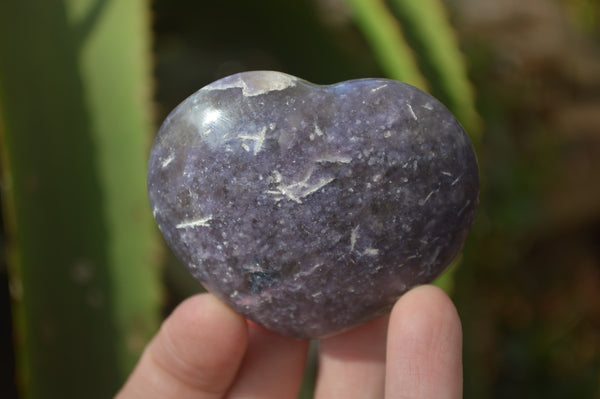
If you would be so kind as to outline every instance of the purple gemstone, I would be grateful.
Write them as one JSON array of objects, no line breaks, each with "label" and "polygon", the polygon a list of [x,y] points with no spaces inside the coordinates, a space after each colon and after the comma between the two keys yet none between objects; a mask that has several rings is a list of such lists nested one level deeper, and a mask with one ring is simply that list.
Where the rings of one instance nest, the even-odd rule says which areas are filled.
[{"label": "purple gemstone", "polygon": [[170,114],[159,131],[151,154],[148,179],[150,201],[160,229],[180,261],[209,290],[242,315],[277,333],[300,338],[320,338],[341,332],[387,313],[398,297],[413,286],[431,282],[445,270],[460,252],[475,218],[479,193],[479,176],[475,153],[466,133],[450,112],[433,97],[411,86],[387,79],[360,79],[322,87],[283,73],[262,71],[237,74],[212,83],[189,97]]}]

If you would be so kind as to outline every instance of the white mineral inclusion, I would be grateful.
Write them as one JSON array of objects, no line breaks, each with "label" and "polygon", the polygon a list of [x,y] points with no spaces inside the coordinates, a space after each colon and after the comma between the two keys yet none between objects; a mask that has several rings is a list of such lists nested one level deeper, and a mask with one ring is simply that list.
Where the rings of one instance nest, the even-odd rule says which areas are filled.
[{"label": "white mineral inclusion", "polygon": [[205,87],[204,90],[224,90],[232,88],[241,88],[244,96],[249,97],[260,95],[273,91],[279,91],[295,85],[298,78],[283,73],[272,71],[254,71],[230,76],[217,81]]}]

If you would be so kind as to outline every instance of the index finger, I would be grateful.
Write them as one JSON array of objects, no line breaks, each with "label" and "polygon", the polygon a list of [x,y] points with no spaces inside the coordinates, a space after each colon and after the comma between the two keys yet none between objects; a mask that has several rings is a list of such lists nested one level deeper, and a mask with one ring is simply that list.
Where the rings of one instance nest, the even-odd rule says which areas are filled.
[{"label": "index finger", "polygon": [[202,294],[190,298],[180,304],[164,323],[156,337],[150,343],[142,356],[138,365],[117,397],[121,399],[138,398],[221,398],[232,384],[245,352],[247,344],[247,327],[245,319],[210,294]]}]

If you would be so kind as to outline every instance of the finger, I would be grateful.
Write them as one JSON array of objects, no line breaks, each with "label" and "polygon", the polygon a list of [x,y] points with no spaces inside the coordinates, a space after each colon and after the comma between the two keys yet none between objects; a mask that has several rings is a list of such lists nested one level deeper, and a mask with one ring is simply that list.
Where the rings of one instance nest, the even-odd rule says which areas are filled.
[{"label": "finger", "polygon": [[183,302],[163,324],[159,332],[146,349],[139,363],[118,397],[122,399],[127,398],[220,398],[227,391],[233,380],[241,363],[247,344],[247,328],[245,320],[213,296],[208,294],[201,294],[193,297]]},{"label": "finger", "polygon": [[267,330],[249,321],[249,338],[247,351],[235,381],[227,397],[232,399],[239,398],[245,398],[276,399],[297,397],[301,385],[304,372],[309,341],[283,337]]},{"label": "finger", "polygon": [[391,313],[388,334],[386,382],[386,399],[455,399],[462,398],[462,332],[460,320],[455,307],[450,298],[439,288],[432,286],[420,286],[406,293],[396,304]]},{"label": "finger", "polygon": [[382,317],[367,324],[333,337],[322,340],[320,344],[319,365],[315,398],[321,399],[336,398],[382,398],[384,391],[385,365],[385,353],[387,322],[388,317]]}]

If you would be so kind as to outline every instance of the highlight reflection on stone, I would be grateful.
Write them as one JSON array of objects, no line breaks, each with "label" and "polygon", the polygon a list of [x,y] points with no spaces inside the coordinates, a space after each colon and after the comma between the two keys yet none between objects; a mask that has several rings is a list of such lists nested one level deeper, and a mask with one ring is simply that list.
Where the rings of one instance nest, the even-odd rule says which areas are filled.
[{"label": "highlight reflection on stone", "polygon": [[427,94],[411,86],[387,79],[361,79],[322,87],[279,72],[247,72],[227,77],[208,85],[185,100],[166,119],[159,132],[151,154],[148,178],[150,201],[160,229],[178,258],[203,285],[241,314],[272,331],[301,338],[322,338],[351,328],[386,313],[398,297],[413,286],[431,282],[445,270],[461,250],[475,217],[479,192],[478,166],[472,146],[462,127],[444,106]]}]

